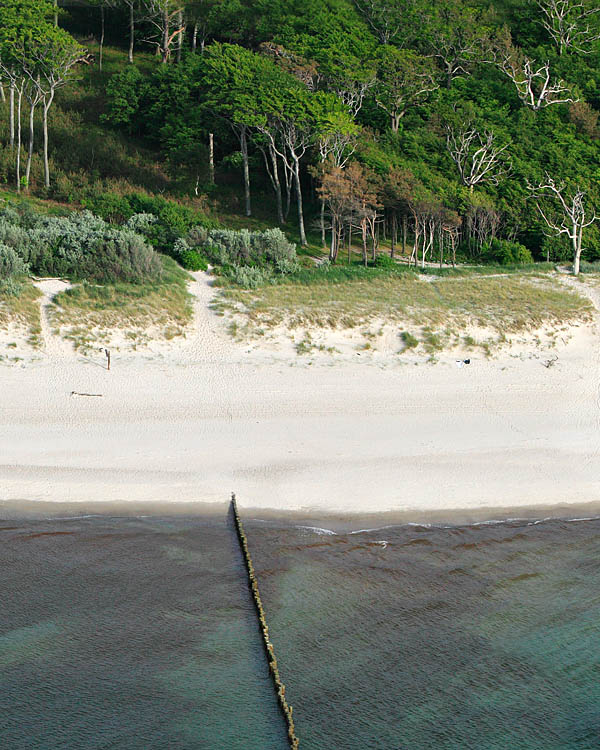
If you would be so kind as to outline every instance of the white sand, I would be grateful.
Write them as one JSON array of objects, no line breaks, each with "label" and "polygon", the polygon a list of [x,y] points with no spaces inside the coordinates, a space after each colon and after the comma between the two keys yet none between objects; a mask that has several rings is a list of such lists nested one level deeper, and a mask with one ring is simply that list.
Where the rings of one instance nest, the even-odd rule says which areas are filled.
[{"label": "white sand", "polygon": [[[113,354],[111,372],[107,372],[103,353],[84,359],[44,326],[44,350],[37,361],[0,366],[0,500],[203,502],[222,502],[235,490],[242,506],[269,509],[365,514],[387,511],[450,513],[454,509],[509,508],[538,505],[581,504],[600,501],[599,337],[595,327],[576,329],[570,343],[550,352],[523,346],[490,360],[475,354],[470,365],[457,368],[454,354],[442,355],[436,365],[419,364],[407,358],[364,353],[361,357],[285,357],[229,340],[225,322],[207,309],[212,293],[204,274],[197,274],[195,324],[185,342],[156,344],[140,355]],[[548,368],[542,363],[555,355],[559,358]],[[81,397],[71,392],[103,395]]]}]

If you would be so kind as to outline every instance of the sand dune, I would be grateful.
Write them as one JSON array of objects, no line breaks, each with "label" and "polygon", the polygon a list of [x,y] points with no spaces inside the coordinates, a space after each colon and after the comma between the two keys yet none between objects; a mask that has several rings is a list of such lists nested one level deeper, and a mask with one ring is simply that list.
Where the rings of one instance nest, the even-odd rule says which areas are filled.
[{"label": "sand dune", "polygon": [[[44,349],[38,361],[0,367],[0,500],[177,502],[222,502],[235,490],[242,507],[304,511],[310,514],[402,512],[407,518],[433,512],[440,518],[457,508],[493,516],[503,509],[571,504],[600,501],[599,342],[596,326],[576,329],[570,343],[551,353],[529,348],[508,350],[495,359],[472,357],[470,366],[456,367],[455,354],[442,355],[436,365],[415,364],[409,359],[364,356],[355,362],[340,357],[288,358],[230,341],[223,321],[208,309],[212,291],[204,274],[197,274],[191,289],[196,298],[195,323],[186,341],[159,345],[141,355],[114,355],[109,373],[102,353],[84,359],[44,329]],[[543,364],[556,355],[550,368]]]}]

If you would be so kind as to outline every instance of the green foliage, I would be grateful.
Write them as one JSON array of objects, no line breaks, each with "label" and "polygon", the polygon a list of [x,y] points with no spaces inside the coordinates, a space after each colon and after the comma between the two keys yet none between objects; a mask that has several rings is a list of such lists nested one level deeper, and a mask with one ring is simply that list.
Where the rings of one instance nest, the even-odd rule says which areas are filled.
[{"label": "green foliage", "polygon": [[[588,191],[590,202],[600,207],[598,111],[600,107],[600,46],[596,41],[585,55],[570,47],[558,54],[557,45],[522,0],[501,0],[491,12],[480,0],[401,3],[378,0],[205,0],[185,3],[188,19],[183,58],[178,65],[159,65],[145,42],[147,27],[138,28],[135,65],[127,65],[123,54],[107,49],[103,74],[94,65],[78,66],[84,84],[57,92],[56,104],[50,114],[50,165],[55,178],[49,192],[43,187],[41,155],[35,150],[27,192],[86,207],[112,225],[124,223],[158,249],[182,260],[175,242],[200,223],[210,230],[218,224],[182,197],[210,192],[218,215],[239,209],[241,188],[233,183],[232,166],[241,167],[239,126],[247,127],[252,192],[271,190],[263,153],[270,134],[289,157],[281,138],[295,129],[308,133],[300,171],[308,219],[319,210],[312,167],[320,166],[324,139],[348,138],[346,151],[368,170],[388,222],[394,213],[412,218],[409,207],[426,204],[461,220],[462,259],[505,265],[528,264],[531,258],[561,261],[571,254],[565,238],[545,238],[543,221],[528,197],[527,183],[543,179],[545,173]],[[522,105],[509,78],[494,65],[485,63],[506,26],[518,54],[551,66],[552,78],[578,88],[580,102],[556,104],[536,112]],[[506,153],[512,169],[500,179],[477,185],[472,192],[462,185],[447,149],[444,126],[453,119],[493,133],[498,144],[511,144]],[[13,60],[16,41],[39,40],[40,29],[52,49],[64,30],[51,31],[52,5],[48,0],[8,0],[2,3],[2,61]],[[13,184],[15,152],[8,147],[7,104],[0,105],[0,181]],[[98,26],[97,10],[83,5],[61,16],[61,24],[81,33]],[[495,213],[500,246],[470,221],[478,210]],[[123,22],[127,17],[108,3],[107,37],[126,43]],[[280,260],[250,261],[252,266],[273,269],[273,282],[292,275],[284,254]],[[600,258],[600,233],[591,226],[584,235],[584,258]],[[217,185],[209,185],[207,147],[209,133],[214,136]],[[405,191],[388,201],[390,175],[408,175]],[[246,267],[244,246],[225,242],[234,258],[222,266]],[[189,30],[197,20],[204,54],[189,52]],[[266,200],[261,196],[261,220],[274,218]],[[375,273],[384,270],[378,259],[375,268],[338,273]],[[136,215],[154,216],[154,221],[137,225]],[[0,241],[15,230],[14,226],[3,226]],[[36,139],[40,130],[40,115],[35,113]],[[225,251],[214,245],[214,257]],[[423,92],[420,83],[433,79]],[[285,173],[279,158],[280,180]]]},{"label": "green foliage", "polygon": [[376,258],[375,265],[376,268],[387,269],[396,269],[397,265],[396,261],[388,255],[384,254],[378,254]]},{"label": "green foliage", "polygon": [[161,196],[151,196],[139,193],[134,193],[127,195],[118,195],[114,193],[103,193],[84,199],[82,202],[85,207],[104,219],[112,223],[121,223],[126,221],[128,225],[145,237],[156,250],[172,255],[175,241],[182,236],[193,226],[201,222],[205,226],[214,226],[215,222],[207,219],[203,213],[188,205],[169,200]]},{"label": "green foliage", "polygon": [[533,259],[530,251],[523,245],[519,243],[495,238],[489,243],[483,246],[483,257],[490,262],[499,264],[504,266],[515,265],[527,265],[533,263]]},{"label": "green foliage", "polygon": [[419,343],[417,338],[408,331],[404,331],[399,335],[404,345],[404,350],[408,350],[417,347]]},{"label": "green foliage", "polygon": [[293,274],[299,269],[295,245],[289,242],[280,229],[270,229],[263,231],[209,229],[199,226],[193,228],[184,239],[180,239],[175,246],[176,256],[187,269],[200,270],[186,265],[188,258],[198,257],[203,263],[206,257],[217,267],[222,275],[240,285],[254,288],[278,276]]},{"label": "green foliage", "polygon": [[187,269],[193,271],[206,271],[208,267],[208,262],[198,251],[191,249],[185,249],[180,253],[179,258],[182,266]]},{"label": "green foliage", "polygon": [[14,277],[25,275],[29,270],[28,266],[14,248],[10,246],[0,242],[0,280],[5,281]]},{"label": "green foliage", "polygon": [[35,273],[42,275],[61,275],[103,283],[117,280],[133,283],[138,283],[159,277],[162,269],[159,257],[147,244],[143,237],[129,229],[110,226],[102,219],[86,211],[74,213],[67,217],[49,217],[26,211],[20,215],[9,206],[0,213],[0,274],[13,275],[23,274],[30,268]]}]

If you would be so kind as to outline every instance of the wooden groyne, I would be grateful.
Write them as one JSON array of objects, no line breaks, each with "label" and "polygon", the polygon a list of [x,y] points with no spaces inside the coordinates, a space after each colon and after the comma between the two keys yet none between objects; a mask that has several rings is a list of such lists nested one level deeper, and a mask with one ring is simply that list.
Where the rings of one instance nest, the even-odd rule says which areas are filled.
[{"label": "wooden groyne", "polygon": [[270,640],[267,622],[259,591],[257,579],[248,546],[247,540],[238,511],[235,494],[232,494],[231,505],[236,529],[248,577],[249,584],[257,613],[263,642],[268,662],[270,672],[281,710],[287,723],[289,744],[292,749],[299,748],[299,741],[295,732],[292,707],[287,701],[285,695],[285,686],[281,680],[273,645]]}]

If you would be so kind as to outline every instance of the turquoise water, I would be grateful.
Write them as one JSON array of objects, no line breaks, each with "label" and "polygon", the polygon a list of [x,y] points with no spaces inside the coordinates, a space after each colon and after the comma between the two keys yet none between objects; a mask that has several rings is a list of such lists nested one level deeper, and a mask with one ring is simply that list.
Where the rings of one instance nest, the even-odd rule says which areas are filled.
[{"label": "turquoise water", "polygon": [[[280,522],[247,519],[245,524],[280,666],[303,748],[447,750],[455,749],[586,750],[600,747],[600,520],[521,522],[446,528],[406,526],[356,533],[333,534]],[[0,522],[0,560],[3,592],[0,613],[0,745],[8,750],[27,748],[198,748],[266,750],[286,748],[285,729],[274,698],[230,518],[115,518],[101,516],[66,520],[13,520]]]}]

